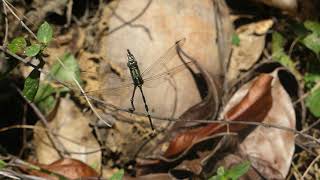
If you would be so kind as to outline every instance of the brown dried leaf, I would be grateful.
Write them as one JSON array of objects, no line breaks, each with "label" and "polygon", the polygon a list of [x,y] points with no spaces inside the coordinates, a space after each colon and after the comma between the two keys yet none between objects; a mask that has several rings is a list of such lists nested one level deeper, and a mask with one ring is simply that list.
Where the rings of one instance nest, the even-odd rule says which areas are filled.
[{"label": "brown dried leaf", "polygon": [[[236,154],[240,154],[242,159],[249,159],[254,169],[258,171],[259,174],[266,178],[277,179],[283,179],[287,174],[291,164],[292,156],[294,152],[294,133],[282,130],[282,129],[258,126],[247,136],[245,138],[240,145],[240,147],[236,152]],[[289,128],[295,129],[295,112],[290,97],[281,84],[278,77],[278,69],[275,72],[269,75],[273,77],[271,90],[272,104],[271,108],[263,119],[263,123],[281,126]],[[238,102],[242,100],[245,95],[248,91],[250,84],[250,82],[238,90],[235,95],[230,100],[226,106],[225,110],[230,117],[236,116],[228,114],[235,108],[234,104],[239,104]],[[225,157],[223,165],[228,166],[234,158]]]},{"label": "brown dried leaf", "polygon": [[273,77],[267,74],[262,74],[253,82],[248,92],[244,98],[235,106],[226,112],[225,118],[232,121],[234,120],[247,121],[260,122],[266,115],[270,109],[272,105],[271,88],[271,84]]},{"label": "brown dried leaf", "polygon": [[239,36],[240,42],[238,46],[233,46],[230,60],[230,64],[228,68],[227,79],[228,83],[233,83],[239,79],[237,79],[241,72],[246,71],[252,67],[259,59],[265,47],[265,43],[266,33],[270,28],[273,24],[273,20],[269,19],[255,22],[241,26],[236,30],[236,34]]},{"label": "brown dried leaf", "polygon": [[[74,179],[86,177],[99,177],[99,175],[96,171],[86,164],[78,160],[74,159],[63,159],[56,161],[48,165],[37,165],[43,169],[59,174],[71,179]],[[28,170],[29,174],[41,177],[52,180],[56,180],[60,179],[58,177],[53,175],[49,175],[49,174],[34,170]]]},{"label": "brown dried leaf", "polygon": [[[241,153],[247,155],[252,164],[259,173],[265,177],[270,178],[285,178],[289,170],[291,163],[295,145],[295,140],[294,133],[280,129],[276,128],[271,128],[259,126],[252,132],[248,135],[240,145]],[[293,129],[295,129],[296,120],[294,108],[290,98],[288,94],[280,82],[278,75],[277,69],[272,75],[275,77],[272,83],[272,92],[271,92],[273,101],[272,106],[269,112],[265,118],[264,117],[263,123],[281,126]]]},{"label": "brown dried leaf", "polygon": [[[253,82],[249,90],[241,101],[230,110],[226,114],[226,119],[232,121],[246,121],[261,122],[264,118],[270,109],[272,104],[271,89],[271,84],[273,77],[266,74],[262,74]],[[171,141],[169,146],[164,154],[164,157],[169,158],[177,155],[188,149],[192,146],[200,141],[204,138],[212,135],[217,133],[226,132],[226,125],[216,124],[208,124],[206,126],[189,130],[185,132],[179,134],[173,139]],[[230,132],[238,132],[247,126],[245,125],[237,124],[233,124],[229,126]]]}]

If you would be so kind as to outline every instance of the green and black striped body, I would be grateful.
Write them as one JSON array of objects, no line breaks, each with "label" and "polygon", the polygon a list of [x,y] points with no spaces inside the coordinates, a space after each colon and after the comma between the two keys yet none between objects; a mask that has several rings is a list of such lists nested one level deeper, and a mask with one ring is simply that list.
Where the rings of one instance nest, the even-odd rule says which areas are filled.
[{"label": "green and black striped body", "polygon": [[131,99],[130,98],[132,108],[131,109],[130,111],[135,111],[134,102],[134,97],[137,86],[139,88],[145,105],[145,109],[147,113],[147,116],[149,120],[152,130],[154,130],[154,128],[152,122],[151,117],[149,113],[149,109],[142,89],[142,86],[144,82],[139,69],[138,64],[135,58],[128,49],[127,52],[128,61],[127,65],[130,71],[130,72],[134,87]]},{"label": "green and black striped body", "polygon": [[128,61],[127,65],[130,71],[130,72],[132,79],[134,85],[137,86],[142,86],[144,82],[141,75],[138,65],[138,64],[135,58],[128,49],[127,52],[128,50]]}]

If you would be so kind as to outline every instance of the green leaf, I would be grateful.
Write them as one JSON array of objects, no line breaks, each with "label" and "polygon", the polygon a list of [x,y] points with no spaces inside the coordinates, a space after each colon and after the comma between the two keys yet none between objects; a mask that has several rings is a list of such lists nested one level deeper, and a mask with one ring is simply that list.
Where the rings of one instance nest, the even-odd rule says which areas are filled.
[{"label": "green leaf", "polygon": [[226,178],[225,174],[226,176],[225,172],[226,174],[224,167],[222,166],[218,168],[217,171],[217,175],[210,177],[209,180],[227,180],[227,176]]},{"label": "green leaf", "polygon": [[312,33],[303,38],[301,42],[309,49],[313,51],[316,55],[319,55],[320,51],[320,35],[316,33]]},{"label": "green leaf", "polygon": [[7,163],[0,159],[0,170],[4,168],[7,164]]},{"label": "green leaf", "polygon": [[38,91],[34,99],[34,101],[39,108],[41,112],[45,114],[46,115],[50,113],[54,108],[56,105],[57,101],[54,95],[54,94],[58,92],[58,91],[49,84],[40,84]]},{"label": "green leaf", "polygon": [[228,178],[232,178],[230,179],[235,180],[242,176],[248,171],[250,167],[250,162],[248,161],[244,161],[246,162],[243,162],[233,167],[226,171],[225,176]]},{"label": "green leaf", "polygon": [[218,180],[218,176],[213,176],[208,179],[209,180]]},{"label": "green leaf", "polygon": [[23,94],[28,100],[33,101],[34,97],[35,97],[39,87],[40,77],[40,73],[37,69],[33,69],[33,70],[26,79],[24,84],[23,93]]},{"label": "green leaf", "polygon": [[56,89],[54,88],[49,84],[45,83],[41,83],[39,87],[38,91],[34,99],[34,102],[37,103],[41,101],[42,101],[47,98],[51,95],[56,93]]},{"label": "green leaf", "polygon": [[311,92],[311,93],[306,99],[306,105],[309,109],[312,114],[316,117],[320,117],[320,90],[319,88],[315,90]]},{"label": "green leaf", "polygon": [[235,33],[233,33],[232,36],[232,44],[236,46],[239,46],[240,44],[240,40],[239,36]]},{"label": "green leaf", "polygon": [[223,168],[222,166],[217,169],[217,174],[218,176],[222,176],[226,174],[225,173],[224,166]]},{"label": "green leaf", "polygon": [[18,53],[23,52],[27,44],[25,38],[23,37],[18,37],[14,39],[9,43],[8,48],[11,52],[16,53]]},{"label": "green leaf", "polygon": [[53,32],[53,30],[51,26],[46,22],[44,22],[39,28],[37,32],[37,37],[38,41],[43,42],[41,43],[47,44],[52,40]]},{"label": "green leaf", "polygon": [[122,180],[124,175],[124,170],[122,169],[113,174],[109,180]]},{"label": "green leaf", "polygon": [[40,51],[41,49],[41,45],[39,44],[32,44],[32,45],[26,48],[25,53],[28,57],[32,57],[37,55]]},{"label": "green leaf", "polygon": [[50,114],[54,109],[55,108],[57,103],[57,99],[53,96],[50,96],[46,98],[38,103],[37,104],[37,105],[42,113],[46,115]]},{"label": "green leaf", "polygon": [[320,35],[320,23],[313,21],[305,21],[304,24],[305,28],[306,28],[314,33],[316,33],[316,34]]},{"label": "green leaf", "polygon": [[61,58],[61,60],[64,65],[64,67],[57,61],[52,67],[50,71],[50,74],[57,78],[59,80],[63,82],[64,82],[75,85],[75,83],[73,77],[80,83],[82,82],[80,78],[80,69],[76,59],[75,58],[72,54],[68,53]]},{"label": "green leaf", "polygon": [[228,180],[225,176],[221,176],[217,175],[215,176],[213,176],[208,179],[210,180]]},{"label": "green leaf", "polygon": [[285,41],[284,37],[279,33],[278,32],[274,32],[272,36],[272,57],[281,64],[289,69],[294,72],[295,70],[295,65],[291,58],[286,54],[285,53],[283,48]]},{"label": "green leaf", "polygon": [[285,41],[284,37],[279,33],[278,32],[274,32],[272,35],[272,52],[273,56],[283,52],[284,51],[283,48]]},{"label": "green leaf", "polygon": [[289,56],[285,54],[280,54],[282,55],[279,55],[276,59],[278,62],[289,69],[294,73],[295,71],[295,65],[293,61]]},{"label": "green leaf", "polygon": [[318,73],[313,73],[307,72],[306,74],[305,72],[304,79],[305,85],[307,89],[311,89],[316,83],[316,82],[320,82],[320,74]]}]

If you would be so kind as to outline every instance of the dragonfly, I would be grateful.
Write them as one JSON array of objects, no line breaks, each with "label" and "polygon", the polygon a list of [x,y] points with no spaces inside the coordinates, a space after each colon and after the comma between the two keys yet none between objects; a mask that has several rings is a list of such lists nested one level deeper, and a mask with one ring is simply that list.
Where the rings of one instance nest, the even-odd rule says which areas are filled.
[{"label": "dragonfly", "polygon": [[97,92],[105,92],[107,93],[111,91],[117,91],[120,89],[127,87],[133,87],[132,94],[130,100],[131,104],[131,108],[129,110],[131,113],[135,111],[134,99],[136,92],[137,88],[139,89],[141,94],[145,109],[147,118],[148,118],[151,129],[154,130],[154,128],[149,110],[149,108],[146,97],[143,90],[144,85],[149,82],[161,79],[165,79],[165,78],[183,70],[192,63],[191,61],[187,62],[181,62],[181,64],[177,65],[172,68],[163,70],[163,67],[166,67],[166,64],[178,54],[178,48],[182,47],[185,44],[186,38],[183,38],[178,41],[163,54],[160,58],[153,62],[143,71],[140,71],[139,64],[138,66],[138,61],[128,48],[127,51],[127,67],[130,73],[130,77],[126,79],[131,82],[126,82],[121,84],[117,87],[97,90],[91,91],[87,91],[88,96],[90,99],[90,95]]}]

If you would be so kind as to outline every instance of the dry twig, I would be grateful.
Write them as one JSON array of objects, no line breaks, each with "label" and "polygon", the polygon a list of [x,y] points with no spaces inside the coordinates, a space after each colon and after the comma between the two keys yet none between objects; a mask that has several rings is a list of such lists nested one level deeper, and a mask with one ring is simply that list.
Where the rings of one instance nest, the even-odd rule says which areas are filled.
[{"label": "dry twig", "polygon": [[27,103],[33,110],[37,115],[40,119],[43,125],[49,130],[48,133],[49,140],[50,140],[60,157],[61,158],[63,158],[65,153],[66,154],[69,155],[69,154],[63,145],[58,138],[54,135],[53,134],[49,124],[47,120],[43,114],[40,111],[35,104],[31,102],[25,97],[24,96],[22,92],[19,88],[15,87],[18,92],[20,95]]}]

